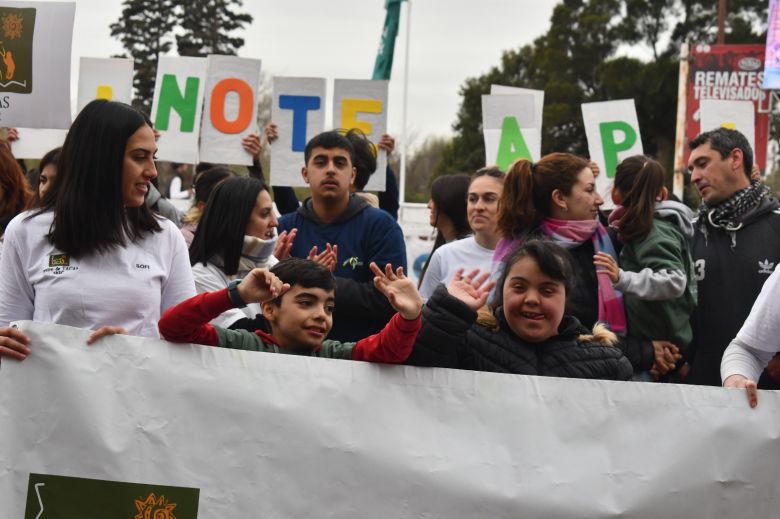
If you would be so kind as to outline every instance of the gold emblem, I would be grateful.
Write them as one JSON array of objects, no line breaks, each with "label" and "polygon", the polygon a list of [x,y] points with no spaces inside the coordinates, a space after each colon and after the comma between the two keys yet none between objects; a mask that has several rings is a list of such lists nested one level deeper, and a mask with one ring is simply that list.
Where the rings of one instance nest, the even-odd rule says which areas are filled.
[{"label": "gold emblem", "polygon": [[135,499],[135,505],[138,512],[133,519],[176,519],[173,511],[177,505],[176,503],[171,503],[166,500],[165,496],[161,495],[158,499],[153,491],[145,500]]},{"label": "gold emblem", "polygon": [[16,14],[6,14],[2,19],[2,26],[4,37],[8,39],[16,39],[22,37],[23,25],[23,18]]}]

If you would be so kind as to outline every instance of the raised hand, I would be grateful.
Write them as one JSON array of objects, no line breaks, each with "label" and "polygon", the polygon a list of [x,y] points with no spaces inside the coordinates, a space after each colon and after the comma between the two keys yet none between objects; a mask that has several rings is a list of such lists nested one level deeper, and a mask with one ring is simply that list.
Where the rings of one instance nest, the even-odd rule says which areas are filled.
[{"label": "raised hand", "polygon": [[237,287],[239,295],[245,303],[257,302],[261,303],[273,300],[289,290],[290,285],[281,281],[277,276],[265,268],[255,268],[244,277]]},{"label": "raised hand", "polygon": [[480,275],[480,270],[476,268],[463,277],[464,269],[460,268],[456,272],[449,284],[447,285],[447,289],[450,295],[462,301],[473,310],[477,310],[486,304],[490,292],[497,282],[489,280],[491,273],[487,272]]},{"label": "raised hand", "polygon": [[307,259],[314,261],[326,267],[332,272],[334,271],[337,263],[337,245],[330,246],[332,245],[329,243],[326,244],[326,250],[318,254],[318,250],[317,246],[313,246],[308,255]]},{"label": "raised hand", "polygon": [[284,231],[278,235],[277,244],[273,253],[274,257],[281,261],[290,257],[292,247],[293,247],[294,240],[297,234],[297,229],[294,228],[290,231]]},{"label": "raised hand", "polygon": [[370,262],[370,270],[375,274],[374,281],[375,287],[385,296],[396,311],[400,313],[403,318],[409,320],[414,320],[419,316],[422,308],[423,302],[415,283],[404,275],[403,271],[403,267],[398,267],[394,273],[392,265],[388,263],[385,267],[384,273],[374,262]]},{"label": "raised hand", "polygon": [[278,126],[272,122],[265,126],[265,134],[269,144],[278,138]]},{"label": "raised hand", "polygon": [[597,252],[594,256],[594,262],[597,272],[603,272],[608,275],[613,284],[619,280],[619,267],[616,261],[610,254],[602,252]]},{"label": "raised hand", "polygon": [[383,134],[380,139],[378,146],[380,148],[386,150],[387,154],[388,155],[392,154],[395,148],[395,138],[388,134]]},{"label": "raised hand", "polygon": [[251,155],[254,161],[259,161],[262,151],[262,146],[259,135],[256,133],[251,133],[242,139],[242,146],[246,152]]}]

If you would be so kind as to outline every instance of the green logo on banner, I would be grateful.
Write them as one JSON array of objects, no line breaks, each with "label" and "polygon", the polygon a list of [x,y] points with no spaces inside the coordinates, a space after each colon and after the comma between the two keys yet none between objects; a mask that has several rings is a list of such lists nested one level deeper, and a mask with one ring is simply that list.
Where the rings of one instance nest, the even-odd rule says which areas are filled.
[{"label": "green logo on banner", "polygon": [[[616,167],[618,163],[618,153],[631,149],[637,141],[637,134],[633,127],[626,122],[621,121],[602,122],[599,127],[602,144],[607,178],[614,178]],[[616,137],[616,133],[622,133],[622,139],[618,141]]]},{"label": "green logo on banner", "polygon": [[33,58],[33,33],[35,24],[36,8],[22,8],[0,7],[0,92],[27,93],[32,92]]},{"label": "green logo on banner", "polygon": [[132,483],[39,474],[32,473],[29,478],[24,519],[65,518],[92,519],[119,518],[124,519],[196,519],[198,514],[199,489],[192,488]]}]

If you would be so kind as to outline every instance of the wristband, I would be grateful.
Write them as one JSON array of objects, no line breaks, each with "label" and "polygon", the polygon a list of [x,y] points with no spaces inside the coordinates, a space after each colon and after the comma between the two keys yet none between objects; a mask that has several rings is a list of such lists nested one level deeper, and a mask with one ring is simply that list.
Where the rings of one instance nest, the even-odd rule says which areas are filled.
[{"label": "wristband", "polygon": [[232,281],[228,285],[228,292],[229,298],[231,302],[235,308],[242,308],[247,306],[247,304],[241,297],[238,291],[238,286],[242,280],[237,279]]}]

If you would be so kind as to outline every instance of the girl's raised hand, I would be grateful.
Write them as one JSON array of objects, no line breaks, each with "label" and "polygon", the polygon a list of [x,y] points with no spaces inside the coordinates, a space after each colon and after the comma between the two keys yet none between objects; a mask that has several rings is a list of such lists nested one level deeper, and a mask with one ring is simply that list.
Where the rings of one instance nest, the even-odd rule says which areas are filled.
[{"label": "girl's raised hand", "polygon": [[602,272],[606,273],[612,282],[616,284],[619,279],[619,272],[620,270],[618,264],[612,256],[603,252],[597,252],[594,256],[594,264],[596,267],[597,272]]},{"label": "girl's raised hand", "polygon": [[423,303],[422,299],[418,291],[415,283],[404,275],[402,267],[398,267],[394,272],[392,265],[388,263],[385,267],[384,273],[374,262],[370,262],[370,268],[375,275],[374,279],[374,283],[377,289],[385,296],[396,311],[400,313],[403,318],[407,320],[414,320],[420,315]]},{"label": "girl's raised hand", "polygon": [[448,292],[454,297],[462,301],[473,310],[477,310],[486,304],[490,292],[497,282],[494,281],[488,281],[490,277],[490,272],[486,272],[480,275],[480,269],[474,269],[465,276],[463,276],[464,268],[458,269],[447,287]]}]

